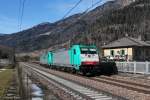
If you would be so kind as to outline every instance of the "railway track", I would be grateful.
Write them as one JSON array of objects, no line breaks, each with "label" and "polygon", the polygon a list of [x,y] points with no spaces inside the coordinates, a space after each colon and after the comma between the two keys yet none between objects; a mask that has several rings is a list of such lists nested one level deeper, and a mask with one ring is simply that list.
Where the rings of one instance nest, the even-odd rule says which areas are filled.
[{"label": "railway track", "polygon": [[132,74],[128,75],[128,73],[121,73],[120,75],[120,73],[117,75],[112,75],[111,79],[112,78],[113,78],[121,80],[128,80],[135,83],[141,84],[142,83],[144,85],[149,85],[150,87],[150,77],[149,79],[150,75],[146,75],[136,74]]},{"label": "railway track", "polygon": [[56,76],[54,75],[41,70],[33,67],[33,66],[27,64],[23,64],[27,69],[28,67],[28,71],[31,71],[38,74],[41,77],[58,86],[62,88],[62,89],[76,98],[76,100],[116,100],[118,99],[111,97],[113,96],[109,96],[98,91],[89,87],[76,83],[69,80],[64,79],[61,77]]},{"label": "railway track", "polygon": [[[142,83],[138,83],[131,81],[133,82],[129,81],[123,80],[110,77],[104,76],[100,76],[102,77],[95,77],[89,78],[92,80],[105,83],[108,84],[114,85],[117,86],[128,89],[129,90],[137,91],[137,92],[146,94],[150,94],[150,85],[140,84]],[[76,76],[80,76],[80,77],[82,76],[78,75]],[[86,78],[88,77],[83,77]]]},{"label": "railway track", "polygon": [[140,82],[132,81],[134,80],[129,80],[121,79],[121,77],[119,78],[111,77],[105,76],[101,76],[96,78],[100,78],[113,81],[123,83],[137,86],[145,88],[149,88],[150,90],[150,84],[147,83],[146,85],[144,82],[144,84]]},{"label": "railway track", "polygon": [[131,90],[139,92],[139,93],[150,94],[150,86],[146,85],[139,84],[131,82],[121,80],[109,78],[107,77],[102,77],[98,78],[96,77],[91,79],[97,81],[102,82],[108,84],[109,84],[121,87]]},{"label": "railway track", "polygon": [[[37,64],[32,64],[32,66],[36,68],[40,68],[40,70],[42,70],[50,74],[53,74],[60,77],[64,79],[68,79],[74,83],[76,83],[76,82],[80,84],[81,85],[86,84],[84,85],[94,89],[98,91],[102,91],[102,92],[107,94],[108,93],[109,95],[113,95],[112,97],[118,96],[119,100],[135,100],[136,97],[136,100],[149,100],[150,96],[149,87],[148,85],[146,88],[142,86],[146,86],[145,85],[141,85],[139,84],[126,81],[121,81],[121,79],[119,84],[114,82],[120,81],[118,80],[114,80],[113,77],[106,78],[105,76],[105,79],[103,75],[103,77],[86,77],[79,75],[72,74],[58,71],[54,70],[47,70],[47,68],[44,68]],[[127,84],[127,83],[131,83],[132,84]],[[113,80],[113,82],[110,81]],[[93,79],[96,78],[98,79]]]}]

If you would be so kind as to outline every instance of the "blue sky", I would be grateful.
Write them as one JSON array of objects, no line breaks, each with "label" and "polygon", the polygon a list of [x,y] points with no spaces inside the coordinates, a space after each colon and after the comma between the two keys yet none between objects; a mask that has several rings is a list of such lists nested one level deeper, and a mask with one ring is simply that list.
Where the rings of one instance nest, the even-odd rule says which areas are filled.
[{"label": "blue sky", "polygon": [[[26,29],[43,22],[54,22],[61,19],[67,12],[70,9],[80,0],[26,0],[25,5],[23,20],[22,29]],[[19,0],[0,0],[0,33],[10,34],[11,33],[18,32],[19,30],[18,24],[19,8]],[[78,7],[77,7],[69,14],[71,15],[77,13],[82,12],[86,9],[91,6],[92,2],[92,0],[83,0]],[[95,3],[100,0],[93,0],[94,4]],[[105,2],[109,0],[107,0],[102,0],[102,2]]]}]

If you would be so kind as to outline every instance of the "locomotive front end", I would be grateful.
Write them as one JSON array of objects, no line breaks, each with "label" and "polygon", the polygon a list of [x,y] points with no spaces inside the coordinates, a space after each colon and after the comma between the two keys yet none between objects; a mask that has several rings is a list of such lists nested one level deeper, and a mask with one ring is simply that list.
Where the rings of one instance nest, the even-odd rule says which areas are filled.
[{"label": "locomotive front end", "polygon": [[88,46],[86,47],[80,47],[80,52],[81,52],[80,56],[81,60],[81,64],[80,69],[83,73],[84,74],[89,73],[93,73],[98,71],[99,69],[98,70],[99,61],[99,57],[98,52],[95,46]]}]

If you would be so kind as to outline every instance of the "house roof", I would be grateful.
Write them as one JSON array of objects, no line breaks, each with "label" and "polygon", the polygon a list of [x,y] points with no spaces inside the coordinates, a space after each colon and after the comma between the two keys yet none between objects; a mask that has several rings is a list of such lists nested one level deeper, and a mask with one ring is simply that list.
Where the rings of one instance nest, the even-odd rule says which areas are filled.
[{"label": "house roof", "polygon": [[146,43],[150,44],[150,41],[146,41]]},{"label": "house roof", "polygon": [[122,38],[113,42],[110,43],[106,45],[102,46],[102,48],[110,48],[123,47],[130,47],[134,46],[143,47],[150,47],[150,44],[145,42],[146,41],[141,41],[141,40],[129,37],[125,37],[123,38]]}]

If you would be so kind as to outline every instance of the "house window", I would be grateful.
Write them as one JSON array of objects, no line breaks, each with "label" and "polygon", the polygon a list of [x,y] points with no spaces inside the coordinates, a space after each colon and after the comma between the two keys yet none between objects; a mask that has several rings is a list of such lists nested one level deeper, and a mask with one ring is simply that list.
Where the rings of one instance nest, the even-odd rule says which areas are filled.
[{"label": "house window", "polygon": [[121,50],[121,55],[125,55],[125,50]]},{"label": "house window", "polygon": [[114,50],[111,50],[110,53],[111,56],[114,56]]}]

